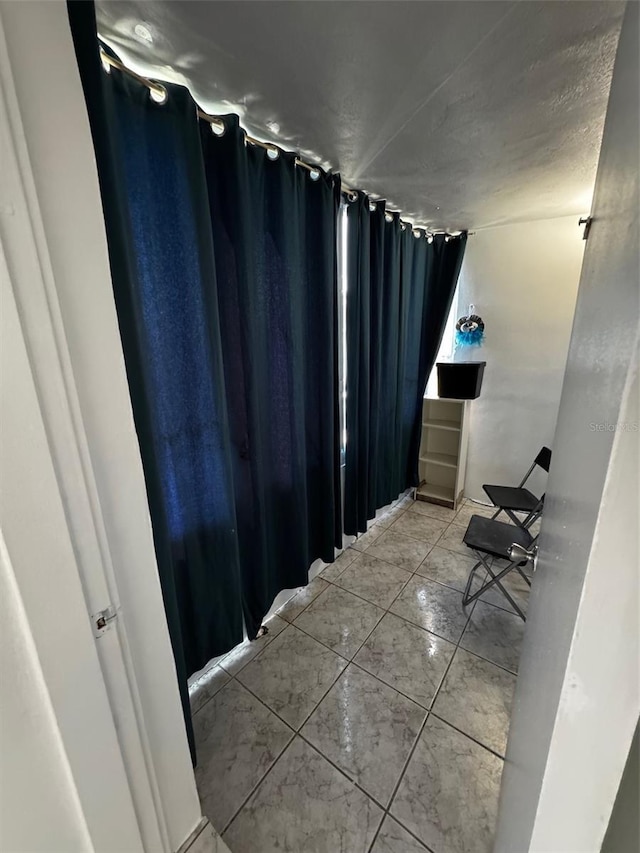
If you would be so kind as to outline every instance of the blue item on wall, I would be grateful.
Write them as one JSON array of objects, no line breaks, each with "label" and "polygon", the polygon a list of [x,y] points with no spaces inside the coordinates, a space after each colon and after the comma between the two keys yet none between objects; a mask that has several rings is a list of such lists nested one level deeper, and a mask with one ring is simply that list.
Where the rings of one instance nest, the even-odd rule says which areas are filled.
[{"label": "blue item on wall", "polygon": [[468,314],[462,317],[457,321],[456,326],[455,342],[457,347],[479,346],[483,344],[485,326],[481,317],[474,313],[474,305],[470,305]]}]

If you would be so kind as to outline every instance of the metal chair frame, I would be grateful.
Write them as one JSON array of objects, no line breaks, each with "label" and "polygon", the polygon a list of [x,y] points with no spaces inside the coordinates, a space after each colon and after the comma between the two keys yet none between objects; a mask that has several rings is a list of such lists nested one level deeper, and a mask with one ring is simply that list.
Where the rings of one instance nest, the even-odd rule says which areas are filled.
[{"label": "metal chair frame", "polygon": [[[471,570],[463,595],[463,607],[477,599],[493,586],[497,586],[520,618],[526,621],[526,616],[510,594],[500,582],[507,574],[516,569],[530,588],[532,580],[522,571],[521,566],[525,564],[520,561],[510,561],[508,565],[497,574],[493,570],[493,563],[495,558],[484,555],[476,549],[472,548],[474,554],[478,557],[478,561]],[[485,568],[491,579],[483,584],[474,594],[468,595],[476,572],[481,565]],[[537,537],[531,543],[535,544]]]},{"label": "metal chair frame", "polygon": [[[521,568],[527,563],[520,558],[511,560],[506,551],[501,559],[509,559],[508,564],[497,573],[494,569],[494,562],[497,557],[497,553],[482,549],[476,545],[465,542],[478,559],[470,571],[463,595],[463,606],[468,605],[483,595],[486,591],[495,586],[499,589],[508,601],[515,612],[525,622],[526,616],[520,607],[502,583],[501,580],[513,570],[517,571],[530,588],[531,580]],[[490,577],[471,595],[471,587],[476,573],[482,565]],[[529,537],[526,546],[529,550],[537,544],[538,536],[532,537],[524,527]],[[478,516],[473,516],[466,531],[472,526],[474,518],[480,518],[484,524],[495,519],[484,519]],[[503,522],[497,522],[504,527],[509,527]],[[518,543],[523,547],[523,543]]]},{"label": "metal chair frame", "polygon": [[[530,510],[524,519],[519,518],[515,512],[524,512],[524,510],[515,510],[494,504],[498,509],[491,518],[496,519],[503,512],[507,515],[514,524],[520,527],[528,530],[531,525],[541,516],[544,504],[545,494],[542,494],[534,508]],[[548,473],[550,465],[551,455],[551,451],[544,446],[537,455],[521,481],[516,488],[522,489],[536,467],[540,467]],[[483,485],[483,488],[491,500],[490,494],[486,491],[494,484]]]}]

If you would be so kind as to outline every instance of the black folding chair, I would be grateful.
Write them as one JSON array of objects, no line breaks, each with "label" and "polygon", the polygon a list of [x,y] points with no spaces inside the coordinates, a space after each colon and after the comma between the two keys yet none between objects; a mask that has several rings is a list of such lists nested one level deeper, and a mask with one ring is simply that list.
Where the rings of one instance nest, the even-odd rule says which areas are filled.
[{"label": "black folding chair", "polygon": [[[496,485],[483,485],[483,489],[498,511],[491,517],[495,519],[504,511],[516,526],[527,529],[535,522],[542,512],[544,501],[544,494],[539,499],[529,489],[525,488],[525,484],[536,467],[542,468],[545,472],[549,472],[552,452],[549,448],[543,447],[536,457],[519,485],[515,487]],[[525,519],[518,518],[517,513],[525,513]]]},{"label": "black folding chair", "polygon": [[[525,614],[501,582],[503,578],[513,570],[517,570],[530,587],[532,582],[522,568],[537,551],[536,540],[526,528],[476,515],[472,515],[463,539],[464,543],[473,550],[478,560],[471,570],[463,595],[463,606],[474,601],[495,585],[501,591],[517,614],[526,621]],[[482,565],[488,573],[488,579],[471,595],[471,589],[476,572]],[[509,561],[507,565],[496,572],[493,565],[495,558]]]}]

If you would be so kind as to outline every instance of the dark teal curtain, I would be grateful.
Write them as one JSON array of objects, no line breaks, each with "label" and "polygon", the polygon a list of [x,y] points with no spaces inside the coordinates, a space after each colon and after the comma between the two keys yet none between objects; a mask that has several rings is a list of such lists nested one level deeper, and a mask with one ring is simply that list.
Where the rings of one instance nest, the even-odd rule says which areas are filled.
[{"label": "dark teal curtain", "polygon": [[167,85],[168,99],[162,106],[151,101],[148,88],[120,72],[105,73],[99,60],[93,3],[69,3],[70,20],[92,129],[104,211],[115,300],[136,427],[145,476],[158,568],[189,738],[193,748],[186,678],[212,658],[231,649],[243,639],[240,568],[215,269],[206,187],[195,105],[186,89]]},{"label": "dark teal curtain", "polygon": [[407,488],[418,484],[418,459],[422,401],[429,373],[436,357],[451,304],[466,245],[466,234],[448,239],[437,234],[430,243],[423,231],[414,232],[400,222],[398,214],[387,216],[383,201],[372,212],[367,195],[359,192],[353,201],[347,201],[347,386],[346,408],[347,438],[345,464],[344,532],[353,535],[366,530],[367,520],[374,517],[376,509],[389,503]]},{"label": "dark teal curtain", "polygon": [[339,178],[297,167],[294,154],[282,152],[272,161],[262,147],[246,144],[236,116],[225,116],[223,136],[216,135],[205,120],[200,125],[213,231],[226,388],[233,450],[232,456],[245,619],[250,639],[255,636],[263,616],[281,588],[291,588],[308,583],[308,566],[317,558],[332,562],[335,548],[341,544],[337,338],[336,233],[340,194]]},{"label": "dark teal curtain", "polygon": [[92,131],[101,189],[116,306],[148,495],[159,572],[192,752],[193,748],[186,677],[243,640],[243,617],[249,639],[254,639],[273,600],[280,590],[307,584],[309,565],[318,557],[331,562],[341,538],[337,336],[336,229],[340,195],[339,178],[295,166],[295,156],[281,152],[273,162],[263,148],[246,144],[236,116],[224,116],[225,133],[218,138],[207,122],[198,122],[196,106],[185,88],[166,84],[166,103],[154,103],[147,87],[119,71],[104,72],[99,57],[93,2],[68,2],[70,20]]}]

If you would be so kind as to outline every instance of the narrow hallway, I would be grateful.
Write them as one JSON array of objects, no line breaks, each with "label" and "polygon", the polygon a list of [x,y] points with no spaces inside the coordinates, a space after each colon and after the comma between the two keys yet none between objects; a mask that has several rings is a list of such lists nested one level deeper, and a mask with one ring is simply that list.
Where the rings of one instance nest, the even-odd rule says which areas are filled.
[{"label": "narrow hallway", "polygon": [[[489,510],[466,501],[457,512],[406,497],[378,517],[374,525],[269,619],[267,636],[232,651],[191,685],[191,697],[199,762],[196,774],[203,810],[234,853],[277,850],[356,853],[490,851],[523,627],[498,590],[463,609],[462,592],[473,561],[462,539],[471,514],[490,514]],[[528,586],[509,574],[508,590],[525,610]]]}]

